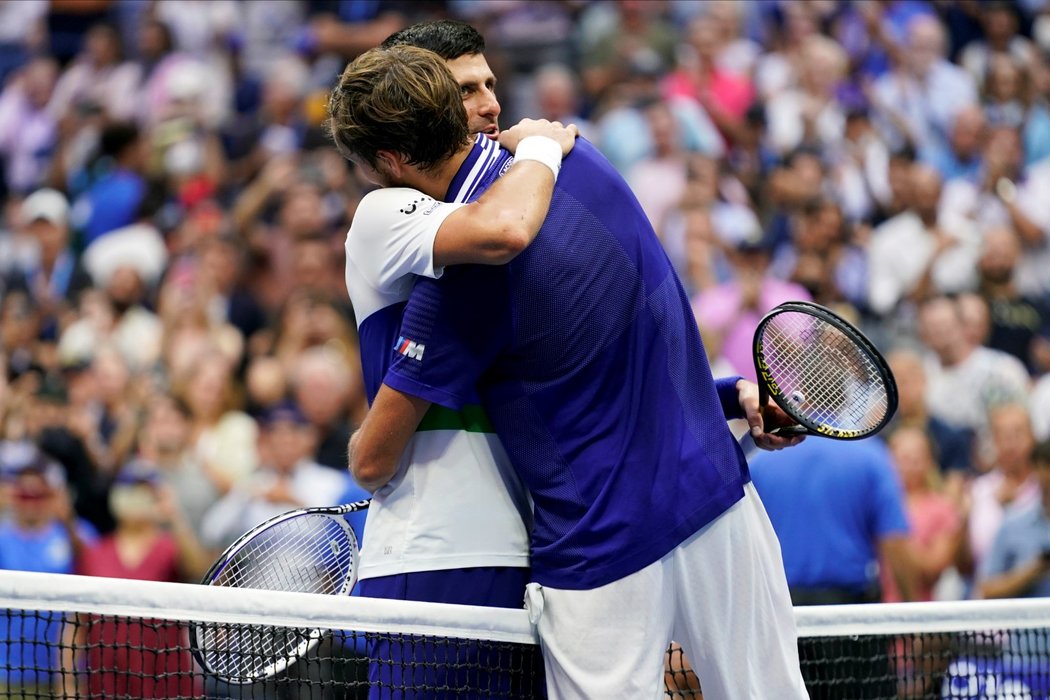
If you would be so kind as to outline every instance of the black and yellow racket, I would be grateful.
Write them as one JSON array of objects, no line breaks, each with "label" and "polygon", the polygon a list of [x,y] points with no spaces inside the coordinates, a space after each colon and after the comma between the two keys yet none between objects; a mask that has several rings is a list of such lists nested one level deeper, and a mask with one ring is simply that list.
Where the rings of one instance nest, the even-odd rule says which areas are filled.
[{"label": "black and yellow racket", "polygon": [[872,343],[854,326],[827,308],[810,302],[792,301],[777,306],[761,320],[754,335],[753,348],[760,395],[759,405],[765,407],[770,397],[796,424],[769,431],[780,436],[811,435],[841,440],[857,440],[874,435],[886,426],[896,411],[898,402],[897,386],[888,364]]}]

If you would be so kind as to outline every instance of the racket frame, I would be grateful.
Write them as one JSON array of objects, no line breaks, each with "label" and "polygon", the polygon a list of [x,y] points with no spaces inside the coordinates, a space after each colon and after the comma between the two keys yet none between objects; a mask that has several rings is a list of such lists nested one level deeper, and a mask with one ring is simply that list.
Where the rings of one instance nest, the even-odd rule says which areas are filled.
[{"label": "racket frame", "polygon": [[[790,417],[797,422],[797,426],[786,426],[769,432],[782,436],[812,435],[840,440],[857,440],[866,438],[877,433],[885,427],[895,414],[898,404],[898,390],[894,376],[883,356],[864,334],[847,321],[826,307],[807,301],[788,301],[777,306],[763,317],[756,328],[753,340],[753,355],[759,387],[760,411],[766,408],[766,394]],[[886,391],[887,409],[881,421],[869,430],[845,430],[822,425],[798,414],[780,390],[765,361],[762,341],[764,328],[777,316],[786,312],[804,313],[828,324],[845,335],[875,366],[882,378]]]},{"label": "racket frame", "polygon": [[[239,537],[220,554],[202,578],[201,585],[223,585],[214,583],[221,573],[235,558],[238,553],[258,536],[279,524],[304,515],[320,515],[330,517],[339,523],[355,551],[354,560],[358,558],[359,546],[356,534],[343,517],[347,514],[367,509],[371,502],[370,498],[338,506],[301,508],[279,514],[257,525]],[[198,664],[204,671],[215,676],[232,685],[245,685],[274,677],[295,663],[316,646],[324,635],[321,629],[303,629],[304,637],[297,647],[283,657],[277,658],[252,677],[228,675],[212,668],[205,658],[205,651],[199,639],[200,629],[212,623],[191,623],[189,632],[191,653]],[[357,566],[353,566],[339,589],[334,595],[348,595],[357,581]]]}]

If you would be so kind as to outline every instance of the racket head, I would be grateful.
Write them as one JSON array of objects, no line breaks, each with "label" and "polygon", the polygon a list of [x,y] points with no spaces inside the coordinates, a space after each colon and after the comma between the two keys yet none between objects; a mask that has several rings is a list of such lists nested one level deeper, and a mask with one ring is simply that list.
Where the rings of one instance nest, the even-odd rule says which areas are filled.
[{"label": "racket head", "polygon": [[[296,510],[276,516],[245,533],[219,556],[201,582],[205,585],[330,595],[348,595],[356,583],[359,557],[358,539],[342,514],[349,512],[347,505],[330,509],[316,508]],[[191,651],[202,669],[232,684],[245,684],[272,677],[281,673],[318,645],[325,633],[319,629],[261,628],[244,625],[222,626],[212,623],[194,623],[190,629]]]},{"label": "racket head", "polygon": [[754,336],[753,351],[760,386],[765,386],[774,402],[799,425],[777,430],[778,435],[812,434],[842,440],[862,439],[877,433],[890,421],[897,409],[898,398],[896,382],[887,363],[875,346],[854,326],[827,308],[814,303],[793,301],[779,305],[760,321]]}]

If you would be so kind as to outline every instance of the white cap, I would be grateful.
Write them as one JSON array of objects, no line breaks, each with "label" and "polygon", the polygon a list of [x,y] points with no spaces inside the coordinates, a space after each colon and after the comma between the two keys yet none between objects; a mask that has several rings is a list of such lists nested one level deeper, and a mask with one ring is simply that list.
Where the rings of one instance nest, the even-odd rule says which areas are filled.
[{"label": "white cap", "polygon": [[97,286],[105,287],[116,270],[123,266],[128,266],[135,270],[146,284],[152,285],[157,283],[164,271],[168,258],[166,245],[162,236],[154,227],[148,224],[134,224],[112,231],[92,242],[83,253],[82,262]]},{"label": "white cap", "polygon": [[66,226],[68,219],[70,206],[65,196],[56,190],[45,187],[34,192],[23,201],[21,207],[22,221],[27,224],[42,218],[57,226]]}]

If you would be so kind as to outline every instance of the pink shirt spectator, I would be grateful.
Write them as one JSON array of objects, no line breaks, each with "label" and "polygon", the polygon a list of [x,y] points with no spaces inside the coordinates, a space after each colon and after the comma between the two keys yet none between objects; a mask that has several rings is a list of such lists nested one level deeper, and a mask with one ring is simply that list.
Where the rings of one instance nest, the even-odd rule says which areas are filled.
[{"label": "pink shirt spectator", "polygon": [[811,300],[810,295],[802,286],[767,277],[762,284],[757,308],[743,309],[739,283],[735,281],[716,286],[695,296],[693,300],[693,311],[700,326],[705,332],[716,332],[723,338],[722,355],[742,377],[756,382],[752,348],[754,332],[763,315],[781,303],[792,300]]},{"label": "pink shirt spectator", "polygon": [[749,79],[723,71],[717,70],[708,75],[706,85],[700,85],[689,73],[677,72],[668,76],[663,85],[663,93],[666,98],[685,96],[697,100],[702,104],[706,101],[700,98],[703,92],[730,117],[737,121],[742,119],[755,98],[755,90]]},{"label": "pink shirt spectator", "polygon": [[[910,540],[921,551],[926,550],[939,538],[957,531],[960,526],[960,516],[952,501],[941,493],[927,492],[910,496],[907,505],[907,516],[911,532]],[[901,602],[902,598],[894,580],[887,568],[883,567],[881,574],[884,602]],[[933,600],[933,583],[920,582],[916,592],[916,600],[921,601]]]},{"label": "pink shirt spectator", "polygon": [[[132,697],[153,699],[194,696],[198,689],[194,688],[193,666],[183,628],[157,620],[119,619],[106,617],[94,620],[88,629],[87,649],[89,673],[88,678],[88,698]],[[79,565],[79,573],[86,575],[171,582],[178,582],[178,550],[173,537],[165,535],[157,539],[152,548],[139,562],[129,563],[121,558],[114,535],[104,538],[86,552]]]}]

